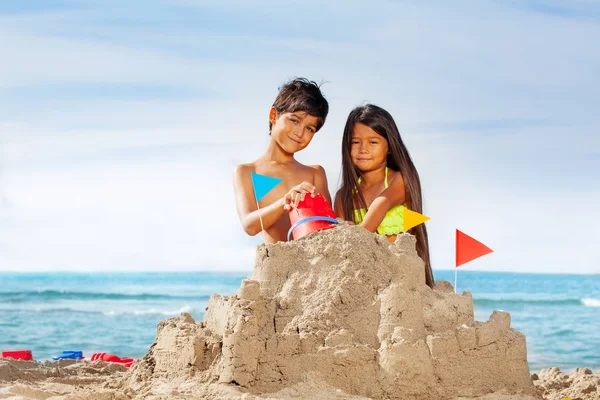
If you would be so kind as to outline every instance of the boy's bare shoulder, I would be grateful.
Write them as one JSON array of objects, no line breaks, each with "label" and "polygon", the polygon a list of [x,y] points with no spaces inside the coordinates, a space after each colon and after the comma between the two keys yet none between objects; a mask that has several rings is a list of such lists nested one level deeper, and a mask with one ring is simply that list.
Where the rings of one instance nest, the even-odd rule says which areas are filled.
[{"label": "boy's bare shoulder", "polygon": [[320,165],[309,165],[311,166],[307,166],[312,170],[313,176],[315,179],[321,181],[326,182],[326,174],[324,168]]},{"label": "boy's bare shoulder", "polygon": [[323,167],[319,165],[308,165],[304,167],[308,168],[314,175],[315,176],[323,176],[325,175],[325,171]]},{"label": "boy's bare shoulder", "polygon": [[306,167],[308,167],[316,171],[317,172],[324,172],[324,168],[320,165],[309,165]]},{"label": "boy's bare shoulder", "polygon": [[316,171],[317,172],[324,172],[324,170],[321,166],[317,165],[310,165],[302,164],[302,163],[298,161],[294,162],[296,163],[290,164],[288,168],[291,170],[295,170],[297,172],[295,173],[300,173],[314,176]]},{"label": "boy's bare shoulder", "polygon": [[235,167],[233,174],[234,184],[236,188],[247,187],[250,181],[251,173],[256,171],[256,166],[254,162],[250,163],[240,164]]},{"label": "boy's bare shoulder", "polygon": [[250,162],[252,163],[246,163],[237,165],[234,170],[234,174],[236,175],[247,174],[245,173],[255,172],[256,168],[256,163],[254,162]]}]

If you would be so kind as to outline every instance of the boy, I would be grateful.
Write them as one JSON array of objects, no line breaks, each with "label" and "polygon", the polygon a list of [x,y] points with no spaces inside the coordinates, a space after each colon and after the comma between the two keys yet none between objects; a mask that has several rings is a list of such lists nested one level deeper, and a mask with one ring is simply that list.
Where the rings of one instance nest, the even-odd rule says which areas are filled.
[{"label": "boy", "polygon": [[[234,173],[234,187],[238,214],[244,230],[248,234],[253,236],[261,232],[264,226],[264,239],[267,244],[287,240],[287,233],[290,228],[288,212],[290,205],[296,205],[308,194],[315,195],[320,192],[331,205],[331,198],[329,193],[324,169],[320,166],[305,166],[294,159],[294,154],[308,146],[316,132],[324,125],[328,112],[328,103],[316,83],[303,78],[299,78],[282,85],[269,113],[270,141],[264,154],[253,162],[237,166]],[[259,201],[260,209],[257,208],[251,177],[251,172],[275,178],[281,178],[282,182],[276,186]]]}]

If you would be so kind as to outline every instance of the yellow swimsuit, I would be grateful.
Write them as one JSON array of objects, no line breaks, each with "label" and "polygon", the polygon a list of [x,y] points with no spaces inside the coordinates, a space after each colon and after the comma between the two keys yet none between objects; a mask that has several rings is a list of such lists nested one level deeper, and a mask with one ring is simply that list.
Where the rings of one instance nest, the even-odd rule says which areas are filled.
[{"label": "yellow swimsuit", "polygon": [[[406,203],[396,206],[387,211],[386,215],[377,229],[377,233],[384,235],[394,235],[403,232],[404,220],[403,211],[406,207]],[[365,208],[354,210],[354,222],[359,225],[363,220],[368,210]],[[386,190],[388,187],[388,181],[387,177],[388,173],[388,169],[386,166],[384,183]],[[358,182],[360,183],[361,179],[359,178]]]}]

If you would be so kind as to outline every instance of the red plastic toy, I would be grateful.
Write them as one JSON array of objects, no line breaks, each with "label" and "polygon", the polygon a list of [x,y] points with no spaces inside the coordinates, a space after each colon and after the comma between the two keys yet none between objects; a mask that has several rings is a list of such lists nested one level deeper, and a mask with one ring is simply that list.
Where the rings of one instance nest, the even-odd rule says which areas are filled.
[{"label": "red plastic toy", "polygon": [[107,353],[95,353],[90,356],[86,357],[85,356],[85,360],[93,361],[98,360],[102,360],[108,362],[118,363],[128,368],[135,362],[139,361],[139,359],[129,358],[121,358],[115,355]]},{"label": "red plastic toy", "polygon": [[316,231],[332,228],[337,224],[336,215],[331,207],[320,193],[314,197],[308,195],[295,207],[289,213],[290,221],[292,225],[288,233],[288,241],[292,234],[294,239],[298,239]]},{"label": "red plastic toy", "polygon": [[17,351],[8,351],[2,352],[2,357],[5,358],[11,358],[19,360],[24,360],[29,361],[33,360],[32,354],[32,350],[21,350]]}]

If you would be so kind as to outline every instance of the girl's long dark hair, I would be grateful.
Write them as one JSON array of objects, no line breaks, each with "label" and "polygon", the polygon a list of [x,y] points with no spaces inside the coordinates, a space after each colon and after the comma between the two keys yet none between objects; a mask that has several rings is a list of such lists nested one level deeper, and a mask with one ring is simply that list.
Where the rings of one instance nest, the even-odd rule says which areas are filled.
[{"label": "girl's long dark hair", "polygon": [[[371,128],[386,139],[390,153],[387,157],[387,166],[401,173],[405,184],[406,200],[411,210],[422,213],[422,197],[420,179],[415,166],[400,136],[399,131],[392,116],[386,110],[374,105],[369,104],[353,109],[349,115],[344,129],[342,147],[342,185],[340,190],[345,220],[354,220],[354,209],[367,208],[365,200],[358,183],[360,172],[353,164],[351,158],[351,143],[355,124],[361,123]],[[434,282],[430,260],[427,229],[423,223],[408,231],[417,238],[416,251],[425,263],[425,272],[426,284],[432,288]],[[359,189],[354,193],[354,188]]]}]

